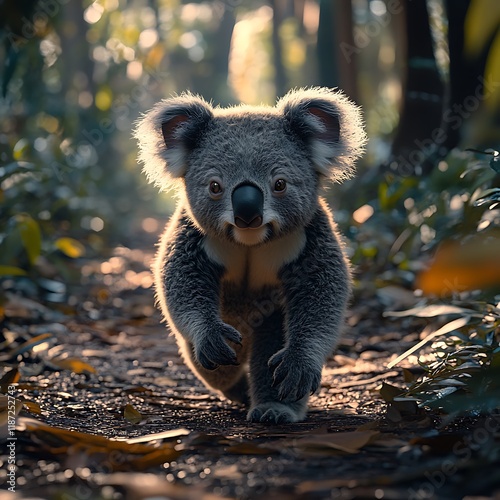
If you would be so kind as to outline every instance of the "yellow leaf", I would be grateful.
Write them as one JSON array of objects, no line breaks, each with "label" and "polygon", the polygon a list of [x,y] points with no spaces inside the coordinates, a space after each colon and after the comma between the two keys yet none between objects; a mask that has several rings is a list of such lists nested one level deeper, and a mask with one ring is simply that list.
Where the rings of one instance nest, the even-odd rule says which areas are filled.
[{"label": "yellow leaf", "polygon": [[88,364],[76,358],[53,358],[49,359],[50,363],[61,369],[69,370],[73,372],[78,374],[85,373],[96,373],[95,368]]},{"label": "yellow leaf", "polygon": [[24,270],[15,266],[8,266],[0,265],[0,276],[24,276],[28,273]]},{"label": "yellow leaf", "polygon": [[497,0],[473,0],[467,12],[464,29],[465,33],[464,47],[466,55],[470,57],[475,57],[480,54],[491,37],[496,31],[500,22],[500,2]]},{"label": "yellow leaf", "polygon": [[41,252],[42,238],[40,228],[37,222],[30,216],[26,214],[19,214],[14,217],[18,228],[23,245],[27,253],[30,263],[34,264]]},{"label": "yellow leaf", "polygon": [[491,110],[497,110],[500,103],[500,91],[497,84],[495,82],[500,82],[500,66],[499,62],[500,58],[500,36],[498,33],[491,47],[487,58],[485,70],[485,81],[491,84],[491,92],[489,89],[485,89],[485,101]]},{"label": "yellow leaf", "polygon": [[30,401],[22,401],[23,405],[30,413],[40,415],[42,412],[40,405],[34,402]]},{"label": "yellow leaf", "polygon": [[0,380],[0,390],[5,393],[8,389],[8,385],[9,386],[18,382],[20,378],[19,370],[17,368],[13,368],[15,369],[10,370],[6,373],[4,375]]},{"label": "yellow leaf", "polygon": [[67,256],[73,258],[79,258],[85,254],[85,247],[78,241],[72,238],[64,237],[57,239],[55,243],[54,242],[55,247],[65,254]]},{"label": "yellow leaf", "polygon": [[[106,438],[106,437],[53,427],[32,418],[19,417],[16,429],[23,434],[24,441],[36,444],[38,450],[55,455],[67,456],[73,454],[87,455],[91,461],[99,459],[100,463],[104,462],[114,471],[130,471],[143,470],[178,458],[182,452],[175,449],[176,443],[162,443],[158,445],[140,444],[130,444],[126,442]],[[115,460],[118,455],[121,460]]]}]

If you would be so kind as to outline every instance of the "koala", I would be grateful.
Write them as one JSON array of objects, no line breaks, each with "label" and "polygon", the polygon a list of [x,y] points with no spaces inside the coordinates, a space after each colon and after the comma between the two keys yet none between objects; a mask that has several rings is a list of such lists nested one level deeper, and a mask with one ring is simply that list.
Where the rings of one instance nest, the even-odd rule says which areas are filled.
[{"label": "koala", "polygon": [[362,155],[366,141],[360,110],[340,91],[324,88],[292,90],[273,107],[241,105],[227,108],[214,107],[199,96],[187,93],[160,102],[140,118],[134,133],[139,143],[139,159],[148,178],[162,189],[174,189],[178,200],[177,209],[165,229],[153,268],[157,301],[187,365],[203,383],[232,401],[248,404],[248,421],[276,424],[296,422],[305,418],[309,398],[319,387],[323,365],[338,341],[350,293],[350,267],[331,212],[321,195],[325,181],[340,181],[353,175],[355,160]]}]

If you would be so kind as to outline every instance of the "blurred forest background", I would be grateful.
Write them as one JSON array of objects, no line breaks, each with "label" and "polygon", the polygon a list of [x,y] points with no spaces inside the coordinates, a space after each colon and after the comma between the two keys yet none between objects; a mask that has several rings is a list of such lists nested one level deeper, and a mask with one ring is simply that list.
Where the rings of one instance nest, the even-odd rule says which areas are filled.
[{"label": "blurred forest background", "polygon": [[[291,87],[322,85],[341,88],[363,108],[370,141],[357,178],[328,194],[351,244],[351,253],[361,275],[386,278],[410,288],[419,287],[437,296],[499,284],[498,251],[499,199],[497,150],[500,142],[500,4],[492,0],[337,0],[217,0],[213,1],[149,0],[103,0],[76,2],[64,0],[1,0],[0,5],[1,64],[0,135],[0,274],[72,280],[68,260],[87,255],[97,255],[115,244],[128,244],[147,234],[156,235],[173,206],[172,198],[147,185],[136,163],[136,145],[131,136],[136,118],[160,99],[188,89],[221,106],[239,102],[272,104]],[[463,236],[478,238],[470,244],[489,249],[474,260],[483,266],[469,275],[460,261],[450,280],[446,271],[419,276],[422,254],[446,240],[463,240]]]}]

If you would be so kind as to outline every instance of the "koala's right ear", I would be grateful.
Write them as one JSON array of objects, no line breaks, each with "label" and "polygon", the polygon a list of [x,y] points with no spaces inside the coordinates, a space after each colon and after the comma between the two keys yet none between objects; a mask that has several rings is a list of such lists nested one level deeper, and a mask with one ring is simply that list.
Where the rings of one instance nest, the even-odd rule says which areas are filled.
[{"label": "koala's right ear", "polygon": [[187,154],[196,146],[205,128],[213,117],[212,107],[200,97],[189,94],[183,94],[176,97],[162,101],[156,105],[138,121],[134,134],[139,144],[139,160],[143,165],[143,170],[151,183],[152,181],[163,190],[171,188],[176,179],[185,176]]},{"label": "koala's right ear", "polygon": [[362,155],[367,140],[361,115],[360,109],[345,96],[342,92],[327,88],[313,87],[314,88],[293,90],[286,95],[278,102],[277,107],[283,114],[289,126],[298,137],[305,142],[309,149],[313,165],[319,174],[334,181],[344,180],[353,174],[356,159]]}]

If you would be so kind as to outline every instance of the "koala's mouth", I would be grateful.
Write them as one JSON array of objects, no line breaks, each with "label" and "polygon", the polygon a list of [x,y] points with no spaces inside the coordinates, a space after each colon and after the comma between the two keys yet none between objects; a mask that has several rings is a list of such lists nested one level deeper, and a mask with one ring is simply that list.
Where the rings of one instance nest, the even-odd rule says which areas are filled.
[{"label": "koala's mouth", "polygon": [[253,246],[261,244],[268,240],[272,234],[272,228],[271,224],[267,224],[254,228],[251,227],[241,228],[231,224],[228,228],[228,235],[230,239],[237,243],[249,246]]}]

